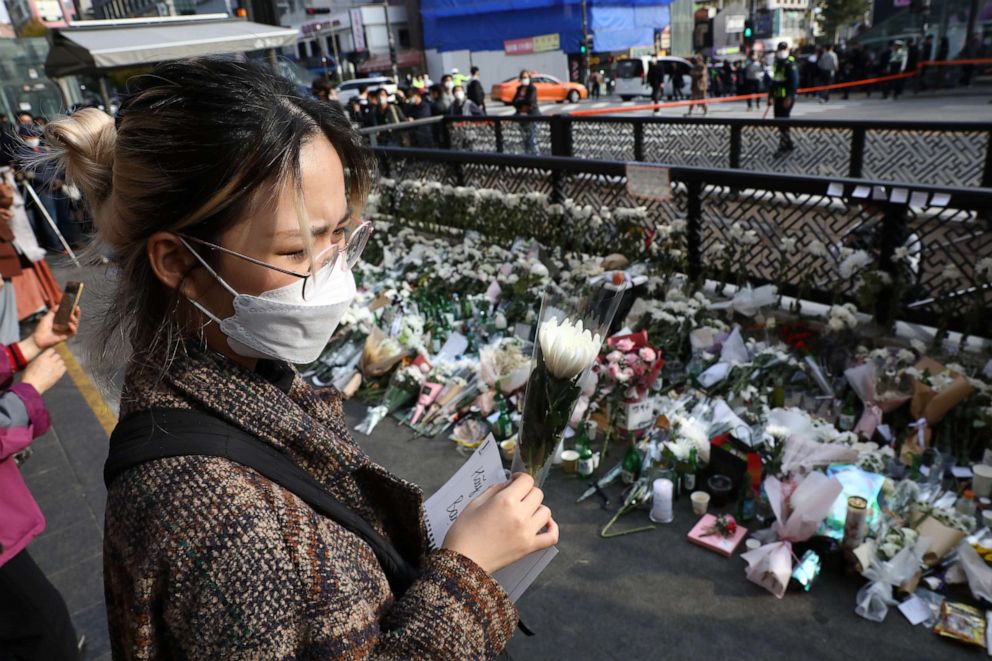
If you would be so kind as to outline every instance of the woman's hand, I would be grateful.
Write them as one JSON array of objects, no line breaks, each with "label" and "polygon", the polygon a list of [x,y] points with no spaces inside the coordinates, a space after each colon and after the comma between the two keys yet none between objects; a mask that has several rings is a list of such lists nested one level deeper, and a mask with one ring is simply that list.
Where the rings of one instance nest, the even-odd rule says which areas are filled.
[{"label": "woman's hand", "polygon": [[52,347],[76,335],[78,329],[81,313],[78,307],[72,313],[66,329],[53,329],[53,323],[56,312],[50,311],[43,316],[32,333],[31,338],[41,351]]},{"label": "woman's hand", "polygon": [[523,473],[516,473],[508,483],[491,487],[468,505],[448,531],[442,547],[464,555],[490,574],[507,566],[533,552],[545,549],[558,543],[559,529],[548,507],[543,504],[543,492],[534,486],[533,478]]},{"label": "woman's hand", "polygon": [[22,382],[33,386],[38,393],[42,394],[54,385],[65,373],[66,367],[61,356],[53,350],[48,350],[42,353],[25,368],[23,375]]}]

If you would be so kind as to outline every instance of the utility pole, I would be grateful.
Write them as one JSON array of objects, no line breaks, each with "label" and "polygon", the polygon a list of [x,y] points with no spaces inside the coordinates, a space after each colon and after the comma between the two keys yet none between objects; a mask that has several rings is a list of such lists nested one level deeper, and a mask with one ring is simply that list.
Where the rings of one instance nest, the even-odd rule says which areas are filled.
[{"label": "utility pole", "polygon": [[394,39],[391,26],[391,21],[389,15],[389,7],[388,0],[383,0],[383,7],[385,15],[385,19],[391,67],[392,77],[395,84],[399,84],[399,77],[397,61],[397,56]]},{"label": "utility pole", "polygon": [[589,35],[587,9],[587,0],[581,0],[582,37],[581,56],[581,60],[580,83],[584,86],[588,84],[589,70]]}]

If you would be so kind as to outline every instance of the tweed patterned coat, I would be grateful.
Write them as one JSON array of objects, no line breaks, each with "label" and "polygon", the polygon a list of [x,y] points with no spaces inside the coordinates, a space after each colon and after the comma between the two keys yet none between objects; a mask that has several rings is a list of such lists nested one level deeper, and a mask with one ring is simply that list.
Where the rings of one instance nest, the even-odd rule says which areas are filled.
[{"label": "tweed patterned coat", "polygon": [[397,601],[372,551],[361,539],[313,511],[305,502],[250,469],[218,457],[180,457],[154,460],[124,472],[109,488],[105,522],[104,579],[114,659],[190,658],[251,659],[480,659],[496,657],[513,634],[518,613],[499,584],[468,558],[447,550],[427,551],[420,490],[372,462],[351,439],[344,422],[340,399],[332,394],[326,403],[288,367],[264,362],[257,373],[247,370],[216,354],[202,353],[179,358],[164,378],[152,378],[132,366],[122,396],[122,415],[151,407],[198,408],[231,422],[284,452],[316,478],[344,504],[363,516],[408,558],[419,558],[422,575]]}]

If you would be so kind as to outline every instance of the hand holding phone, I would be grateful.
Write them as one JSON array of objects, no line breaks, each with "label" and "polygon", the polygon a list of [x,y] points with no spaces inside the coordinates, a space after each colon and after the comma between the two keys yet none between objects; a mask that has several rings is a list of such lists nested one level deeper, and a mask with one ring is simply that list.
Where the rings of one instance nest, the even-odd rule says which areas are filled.
[{"label": "hand holding phone", "polygon": [[59,333],[67,333],[69,330],[69,326],[77,310],[79,302],[84,288],[84,283],[77,281],[69,281],[66,285],[62,299],[53,321],[52,325],[52,329]]}]

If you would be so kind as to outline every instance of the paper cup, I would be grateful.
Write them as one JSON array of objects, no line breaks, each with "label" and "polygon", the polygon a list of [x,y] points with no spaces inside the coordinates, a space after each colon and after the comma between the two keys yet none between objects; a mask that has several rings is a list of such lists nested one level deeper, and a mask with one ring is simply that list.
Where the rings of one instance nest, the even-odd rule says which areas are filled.
[{"label": "paper cup", "polygon": [[756,550],[761,547],[761,542],[757,539],[751,537],[746,540],[745,544],[746,548],[750,551]]},{"label": "paper cup", "polygon": [[561,458],[564,472],[568,474],[577,474],[577,462],[579,458],[579,453],[574,450],[563,450],[561,453]]},{"label": "paper cup", "polygon": [[984,525],[992,529],[992,510],[983,510],[982,515]]},{"label": "paper cup", "polygon": [[978,464],[973,466],[973,470],[974,476],[972,485],[972,489],[976,497],[980,498],[984,497],[988,497],[992,488],[992,467],[984,464]]},{"label": "paper cup", "polygon": [[697,491],[691,494],[692,509],[695,515],[702,516],[706,514],[710,500],[710,496],[707,492]]}]

